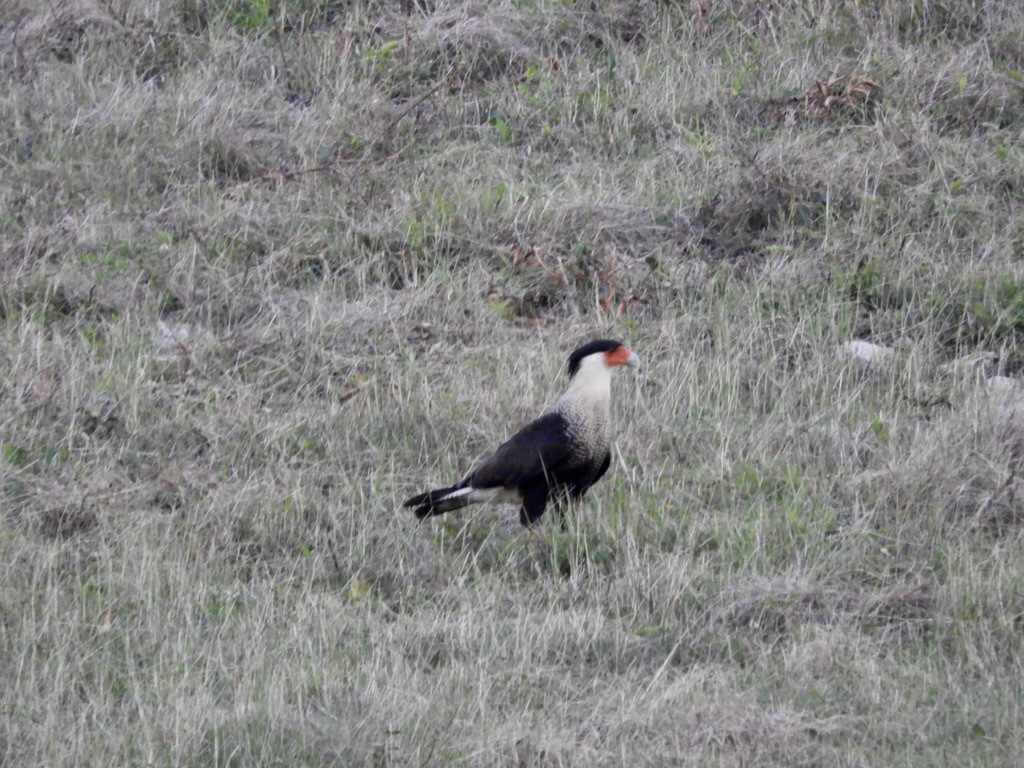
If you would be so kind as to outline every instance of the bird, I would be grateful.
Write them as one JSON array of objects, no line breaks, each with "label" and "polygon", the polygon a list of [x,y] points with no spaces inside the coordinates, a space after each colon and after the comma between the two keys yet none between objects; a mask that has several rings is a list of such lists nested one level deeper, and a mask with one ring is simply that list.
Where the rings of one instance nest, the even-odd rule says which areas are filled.
[{"label": "bird", "polygon": [[524,527],[531,527],[542,517],[549,502],[560,512],[567,500],[579,500],[608,470],[611,458],[610,382],[612,369],[619,366],[639,367],[639,357],[619,341],[598,338],[574,350],[568,358],[569,386],[552,411],[532,421],[504,443],[488,458],[479,463],[468,475],[455,484],[416,495],[404,502],[403,507],[414,508],[415,515],[420,520],[479,503],[515,503],[520,505],[519,518]]}]

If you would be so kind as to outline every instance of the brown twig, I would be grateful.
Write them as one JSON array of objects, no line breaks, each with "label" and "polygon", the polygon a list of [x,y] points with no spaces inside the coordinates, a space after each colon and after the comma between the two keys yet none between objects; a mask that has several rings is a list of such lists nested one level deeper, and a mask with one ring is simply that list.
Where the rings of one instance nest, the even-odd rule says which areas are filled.
[{"label": "brown twig", "polygon": [[366,385],[365,383],[341,394],[338,399],[338,404],[344,403],[351,399],[361,392]]}]

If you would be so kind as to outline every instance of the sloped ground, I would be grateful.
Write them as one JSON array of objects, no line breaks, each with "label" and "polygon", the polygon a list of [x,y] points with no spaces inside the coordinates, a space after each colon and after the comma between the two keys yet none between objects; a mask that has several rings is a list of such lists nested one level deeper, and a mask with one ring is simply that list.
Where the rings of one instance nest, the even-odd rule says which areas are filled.
[{"label": "sloped ground", "polygon": [[[772,2],[326,2],[78,1],[4,4],[0,10],[0,561],[0,747],[5,765],[1009,765],[1024,755],[1024,547],[1019,467],[1024,436],[1024,394],[1014,388],[1023,361],[1024,13],[1018,3]],[[407,495],[452,478],[559,395],[567,352],[596,335],[623,338],[646,363],[613,383],[618,431],[613,469],[563,531],[553,524],[527,536],[510,509],[482,509],[419,526],[398,506]],[[836,352],[849,339],[889,348],[888,364],[865,364]]]}]

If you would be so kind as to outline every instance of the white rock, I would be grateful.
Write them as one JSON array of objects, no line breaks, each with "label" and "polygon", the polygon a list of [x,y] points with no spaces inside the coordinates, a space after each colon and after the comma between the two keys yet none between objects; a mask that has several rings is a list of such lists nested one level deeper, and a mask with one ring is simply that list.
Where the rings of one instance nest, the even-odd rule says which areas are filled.
[{"label": "white rock", "polygon": [[854,359],[868,365],[879,367],[887,366],[892,361],[893,353],[892,349],[861,340],[853,340],[842,343],[837,350],[838,357],[849,359]]},{"label": "white rock", "polygon": [[1017,391],[1020,387],[1020,381],[1012,377],[997,375],[989,378],[986,383],[989,391],[996,393],[1003,393]]},{"label": "white rock", "polygon": [[939,366],[939,370],[943,372],[953,372],[957,370],[970,368],[983,370],[990,369],[999,359],[999,355],[993,352],[980,352],[965,356]]}]

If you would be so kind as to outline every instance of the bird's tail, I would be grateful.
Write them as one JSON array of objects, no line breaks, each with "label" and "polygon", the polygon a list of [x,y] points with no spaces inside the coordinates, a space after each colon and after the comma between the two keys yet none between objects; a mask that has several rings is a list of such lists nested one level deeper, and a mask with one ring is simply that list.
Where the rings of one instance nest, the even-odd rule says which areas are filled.
[{"label": "bird's tail", "polygon": [[415,507],[414,513],[418,519],[441,514],[467,506],[472,502],[469,496],[472,490],[463,481],[449,487],[433,490],[413,497],[404,502],[403,507]]}]

